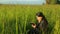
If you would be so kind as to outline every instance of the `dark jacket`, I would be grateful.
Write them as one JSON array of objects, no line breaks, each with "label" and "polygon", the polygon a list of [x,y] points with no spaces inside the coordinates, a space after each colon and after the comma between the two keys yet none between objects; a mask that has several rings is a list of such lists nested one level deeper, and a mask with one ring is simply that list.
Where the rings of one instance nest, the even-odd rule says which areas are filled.
[{"label": "dark jacket", "polygon": [[37,23],[36,26],[37,24],[36,29],[32,29],[27,33],[30,34],[42,34],[42,31],[46,33],[48,25],[48,22],[44,20],[42,20],[41,23]]},{"label": "dark jacket", "polygon": [[40,30],[40,32],[46,32],[48,27],[48,22],[44,20],[42,20],[39,24],[38,22],[36,28]]},{"label": "dark jacket", "polygon": [[36,27],[36,29],[32,29],[27,33],[30,34],[40,34],[40,32]]}]

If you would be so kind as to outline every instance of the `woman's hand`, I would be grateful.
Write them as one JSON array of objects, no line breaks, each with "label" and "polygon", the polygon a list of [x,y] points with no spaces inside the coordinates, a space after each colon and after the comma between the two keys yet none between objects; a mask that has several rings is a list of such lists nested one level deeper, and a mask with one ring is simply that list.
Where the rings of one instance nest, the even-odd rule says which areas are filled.
[{"label": "woman's hand", "polygon": [[36,24],[32,24],[32,27],[35,28],[36,28]]}]

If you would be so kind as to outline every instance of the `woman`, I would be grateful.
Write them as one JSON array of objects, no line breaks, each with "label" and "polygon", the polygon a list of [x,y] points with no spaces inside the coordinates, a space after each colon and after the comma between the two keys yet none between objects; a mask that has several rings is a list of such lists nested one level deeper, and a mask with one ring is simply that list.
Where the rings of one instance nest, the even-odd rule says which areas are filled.
[{"label": "woman", "polygon": [[40,30],[41,33],[47,34],[46,31],[47,33],[48,23],[45,17],[42,12],[39,12],[37,13],[36,14],[37,23],[36,26],[37,24],[36,28]]},{"label": "woman", "polygon": [[37,23],[36,24],[32,23],[32,28],[34,28],[27,33],[29,34],[44,34],[42,33],[47,34],[46,31],[47,33],[48,23],[45,17],[42,12],[39,12],[37,13],[36,14]]}]

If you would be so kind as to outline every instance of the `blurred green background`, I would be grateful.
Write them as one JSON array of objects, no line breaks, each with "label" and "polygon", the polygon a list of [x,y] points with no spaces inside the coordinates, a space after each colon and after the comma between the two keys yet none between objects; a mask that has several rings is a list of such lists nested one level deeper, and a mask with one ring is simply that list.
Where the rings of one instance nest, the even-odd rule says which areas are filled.
[{"label": "blurred green background", "polygon": [[42,12],[45,16],[48,22],[48,28],[49,26],[48,31],[47,33],[50,34],[60,34],[60,5],[43,5],[45,6],[41,5],[0,5],[0,34],[26,34],[28,29],[32,28],[30,27],[30,23],[33,22],[35,23],[36,21],[36,13],[38,12]]}]

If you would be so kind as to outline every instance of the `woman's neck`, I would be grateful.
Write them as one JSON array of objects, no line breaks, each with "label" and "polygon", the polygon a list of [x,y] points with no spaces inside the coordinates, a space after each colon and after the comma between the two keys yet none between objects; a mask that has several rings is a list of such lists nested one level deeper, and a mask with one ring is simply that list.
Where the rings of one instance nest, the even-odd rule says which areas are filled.
[{"label": "woman's neck", "polygon": [[38,23],[41,23],[42,20],[38,20]]},{"label": "woman's neck", "polygon": [[41,21],[38,21],[39,24]]}]

